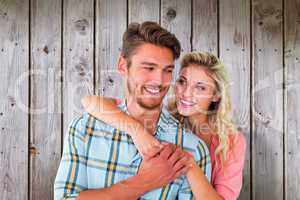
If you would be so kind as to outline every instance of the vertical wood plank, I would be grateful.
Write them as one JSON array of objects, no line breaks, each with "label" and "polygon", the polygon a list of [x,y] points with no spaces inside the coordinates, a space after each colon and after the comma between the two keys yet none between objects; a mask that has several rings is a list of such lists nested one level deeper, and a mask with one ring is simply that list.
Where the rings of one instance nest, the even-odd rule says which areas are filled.
[{"label": "vertical wood plank", "polygon": [[63,14],[64,12],[63,21],[64,30],[63,37],[63,81],[64,85],[63,90],[63,110],[64,134],[65,134],[69,123],[73,118],[78,116],[82,113],[83,109],[80,101],[83,96],[93,93],[93,78],[94,80],[93,68],[94,64],[93,59],[93,52],[94,44],[93,46],[94,23],[94,0],[88,0],[84,1],[78,0],[65,0],[64,3]]},{"label": "vertical wood plank", "polygon": [[254,132],[253,139],[253,154],[254,158],[253,165],[253,199],[267,199],[278,200],[283,198],[283,86],[283,59],[282,44],[283,40],[282,35],[282,0],[267,1],[261,0],[253,0],[252,3],[253,57],[253,77],[252,82],[253,92],[253,111],[252,113],[254,121],[253,128]]},{"label": "vertical wood plank", "polygon": [[30,140],[30,156],[31,160],[30,173],[30,199],[34,200],[40,199],[49,200],[53,200],[53,184],[60,158],[61,150],[61,73],[61,13],[62,5],[61,0],[44,1],[32,0],[31,5],[31,67],[32,71],[31,82],[31,116],[30,131],[31,135]]},{"label": "vertical wood plank", "polygon": [[193,51],[204,51],[212,53],[218,55],[218,0],[193,0],[193,18],[192,31],[193,29],[192,38],[192,45]]},{"label": "vertical wood plank", "polygon": [[[176,35],[181,44],[182,52],[181,56],[186,53],[191,51],[191,0],[181,1],[183,0],[161,0],[161,25],[168,30]],[[179,63],[178,61],[174,64],[176,64],[176,68],[173,74],[174,77],[177,77],[179,68]]]},{"label": "vertical wood plank", "polygon": [[29,33],[28,29],[29,25],[29,4],[28,0],[17,1],[15,0],[5,0],[0,2],[0,25],[1,29],[0,34],[0,78],[1,82],[0,93],[1,98],[0,103],[0,189],[1,199],[10,200],[28,200],[28,119],[29,69],[29,44]]},{"label": "vertical wood plank", "polygon": [[300,171],[299,167],[300,159],[300,151],[299,153],[300,145],[300,88],[300,16],[300,0],[286,0],[284,8],[285,18],[285,48],[285,87],[286,85],[285,94],[285,142],[286,140],[285,148],[286,166],[285,164],[286,180],[286,187],[285,194],[286,200],[300,200],[300,193],[299,189],[300,179]]},{"label": "vertical wood plank", "polygon": [[122,42],[122,36],[127,26],[127,22],[126,18],[127,14],[127,8],[126,1],[110,0],[97,0],[96,19],[96,66],[96,93],[99,95],[109,96],[117,98],[122,98],[124,94],[124,89],[122,80],[119,74],[117,73],[116,68],[117,59],[121,52]]},{"label": "vertical wood plank", "polygon": [[160,12],[160,1],[158,0],[150,0],[152,1],[146,0],[129,0],[128,10],[129,22],[129,23],[136,22],[140,23],[146,21],[154,21],[158,23],[159,23],[160,19],[159,20]]},{"label": "vertical wood plank", "polygon": [[246,200],[250,200],[250,179],[251,181],[250,172],[250,41],[250,1],[240,0],[229,0],[225,2],[220,0],[219,10],[220,22],[220,37],[219,41],[220,51],[220,57],[227,69],[229,74],[231,85],[230,83],[232,101],[233,105],[235,119],[240,130],[247,138],[247,147],[243,178],[243,185],[240,197],[240,199]]}]

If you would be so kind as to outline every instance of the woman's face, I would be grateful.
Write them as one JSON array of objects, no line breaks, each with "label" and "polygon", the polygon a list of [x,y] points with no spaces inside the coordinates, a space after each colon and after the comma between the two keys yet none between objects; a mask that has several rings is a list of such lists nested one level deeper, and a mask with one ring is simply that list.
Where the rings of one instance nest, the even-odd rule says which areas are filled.
[{"label": "woman's face", "polygon": [[178,111],[181,115],[186,116],[186,117],[201,114],[206,114],[208,110],[211,103],[219,100],[218,99],[215,94],[216,94],[216,84],[213,78],[212,78],[208,69],[202,66],[192,64],[180,70],[179,77],[176,82],[175,89],[176,104]]}]

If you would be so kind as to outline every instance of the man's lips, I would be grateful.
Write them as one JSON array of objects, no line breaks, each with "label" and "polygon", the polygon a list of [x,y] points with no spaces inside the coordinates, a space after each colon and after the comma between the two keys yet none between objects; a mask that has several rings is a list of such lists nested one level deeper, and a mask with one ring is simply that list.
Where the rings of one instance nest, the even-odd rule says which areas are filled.
[{"label": "man's lips", "polygon": [[152,95],[159,95],[161,91],[161,87],[157,86],[144,86],[144,88],[146,92],[151,94]]}]

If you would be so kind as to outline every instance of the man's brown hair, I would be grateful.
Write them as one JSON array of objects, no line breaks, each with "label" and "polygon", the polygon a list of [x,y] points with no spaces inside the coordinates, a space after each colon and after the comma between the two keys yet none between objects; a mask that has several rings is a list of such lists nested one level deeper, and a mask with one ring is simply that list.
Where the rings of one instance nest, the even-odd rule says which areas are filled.
[{"label": "man's brown hair", "polygon": [[122,55],[126,60],[129,67],[131,63],[131,58],[132,56],[140,45],[147,43],[153,44],[161,47],[165,47],[171,50],[173,54],[173,58],[175,59],[179,58],[181,50],[180,42],[178,40],[175,35],[171,33],[167,30],[163,28],[155,22],[146,21],[141,24],[137,23],[131,23],[123,35]]}]

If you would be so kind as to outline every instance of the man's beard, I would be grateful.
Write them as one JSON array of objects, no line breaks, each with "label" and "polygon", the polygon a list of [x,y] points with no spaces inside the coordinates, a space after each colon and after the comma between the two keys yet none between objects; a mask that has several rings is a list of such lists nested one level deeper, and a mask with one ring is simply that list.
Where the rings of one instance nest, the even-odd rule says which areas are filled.
[{"label": "man's beard", "polygon": [[[134,85],[131,85],[129,80],[127,80],[127,84],[128,92],[130,96],[134,96],[138,105],[142,108],[143,108],[147,110],[153,110],[159,108],[161,106],[163,97],[156,97],[161,99],[158,100],[160,101],[155,101],[155,103],[149,103],[145,102],[145,98],[148,98],[146,97],[142,97],[137,94],[136,90],[138,90],[138,87],[134,87]],[[142,95],[143,91],[143,87],[141,87],[140,95]],[[167,88],[162,88],[162,90],[165,90]]]}]

